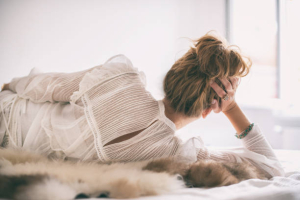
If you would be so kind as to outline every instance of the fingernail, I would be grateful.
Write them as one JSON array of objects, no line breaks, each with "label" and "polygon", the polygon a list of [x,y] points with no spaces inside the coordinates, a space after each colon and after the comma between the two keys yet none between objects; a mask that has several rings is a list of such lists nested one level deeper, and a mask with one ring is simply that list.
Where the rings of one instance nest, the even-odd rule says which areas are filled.
[{"label": "fingernail", "polygon": [[216,102],[215,98],[212,102],[212,104],[215,104]]},{"label": "fingernail", "polygon": [[211,85],[213,82],[213,80],[210,80],[209,84]]}]

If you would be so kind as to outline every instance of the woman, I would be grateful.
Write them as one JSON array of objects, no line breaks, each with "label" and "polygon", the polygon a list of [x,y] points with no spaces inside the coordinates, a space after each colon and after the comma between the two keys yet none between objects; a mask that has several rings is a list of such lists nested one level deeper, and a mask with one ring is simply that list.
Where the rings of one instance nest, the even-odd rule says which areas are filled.
[{"label": "woman", "polygon": [[[138,71],[124,55],[118,55],[111,58],[104,64],[84,71],[73,73],[38,73],[33,70],[28,76],[14,79],[4,87],[0,95],[1,109],[0,140],[5,145],[5,138],[9,137],[8,146],[21,147],[29,150],[36,151],[48,156],[59,156],[70,159],[110,161],[132,161],[169,156],[178,156],[178,159],[187,159],[191,161],[202,159],[211,159],[219,161],[249,162],[272,176],[283,175],[283,171],[272,149],[257,126],[250,123],[235,101],[234,97],[240,77],[245,76],[249,71],[251,64],[245,62],[240,54],[216,37],[207,34],[196,41],[195,45],[183,57],[176,61],[165,77],[164,82],[165,99],[155,100],[145,88],[146,83],[144,73]],[[211,111],[224,113],[236,129],[237,137],[241,138],[244,148],[229,151],[208,151],[204,146],[200,138],[192,138],[183,144],[181,140],[174,135],[175,131],[195,120],[206,117]]]}]

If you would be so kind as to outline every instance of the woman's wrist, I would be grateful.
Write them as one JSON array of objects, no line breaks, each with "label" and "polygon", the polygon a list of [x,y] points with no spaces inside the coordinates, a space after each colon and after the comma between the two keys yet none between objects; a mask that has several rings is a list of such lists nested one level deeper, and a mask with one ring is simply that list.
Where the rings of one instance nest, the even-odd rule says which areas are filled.
[{"label": "woman's wrist", "polygon": [[243,132],[251,124],[240,108],[237,104],[234,98],[238,84],[238,78],[236,77],[226,77],[222,78],[218,78],[222,83],[225,88],[225,89],[221,88],[216,82],[212,81],[210,85],[213,89],[218,95],[221,99],[220,105],[218,102],[212,104],[211,108],[214,112],[218,113],[218,112],[222,111],[230,121],[238,134]]},{"label": "woman's wrist", "polygon": [[248,134],[252,129],[254,125],[254,123],[253,123],[249,125],[244,131],[240,133],[236,133],[236,135],[235,136],[240,139],[242,139],[248,135]]},{"label": "woman's wrist", "polygon": [[238,106],[236,102],[234,100],[230,106],[229,105],[227,109],[223,111],[224,114],[229,113],[233,110]]},{"label": "woman's wrist", "polygon": [[238,134],[243,132],[251,124],[250,122],[240,108],[237,104],[229,110],[225,112],[223,112],[225,115],[229,120],[235,129]]}]

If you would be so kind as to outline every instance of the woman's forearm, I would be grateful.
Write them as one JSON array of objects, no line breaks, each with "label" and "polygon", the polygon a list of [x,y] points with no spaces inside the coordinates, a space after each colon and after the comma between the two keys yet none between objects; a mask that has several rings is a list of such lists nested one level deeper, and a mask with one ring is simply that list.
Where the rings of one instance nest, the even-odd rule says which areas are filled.
[{"label": "woman's forearm", "polygon": [[211,86],[218,95],[222,100],[220,104],[215,99],[212,103],[212,107],[213,111],[217,113],[221,111],[225,114],[230,121],[234,127],[237,133],[239,134],[246,130],[250,123],[249,121],[240,108],[237,104],[234,97],[238,86],[239,78],[235,77],[231,77],[227,78],[221,78],[219,79],[222,83],[226,90],[226,91],[222,88],[214,81],[211,82]]},{"label": "woman's forearm", "polygon": [[225,112],[223,112],[227,118],[228,118],[238,134],[242,133],[250,124],[249,120],[247,118],[243,112],[237,104],[233,107],[233,108]]}]

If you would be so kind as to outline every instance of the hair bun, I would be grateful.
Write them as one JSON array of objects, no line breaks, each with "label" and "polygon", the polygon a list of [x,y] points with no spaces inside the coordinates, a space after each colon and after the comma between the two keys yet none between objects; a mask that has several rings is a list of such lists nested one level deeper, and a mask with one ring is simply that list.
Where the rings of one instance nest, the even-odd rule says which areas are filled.
[{"label": "hair bun", "polygon": [[246,76],[249,72],[250,65],[244,61],[244,59],[238,51],[240,50],[233,48],[237,46],[228,46],[226,40],[222,38],[217,37],[210,34],[206,34],[206,35],[195,41],[195,45],[194,49],[198,62],[198,66],[199,72],[207,75],[210,79],[226,77],[233,76]]}]

